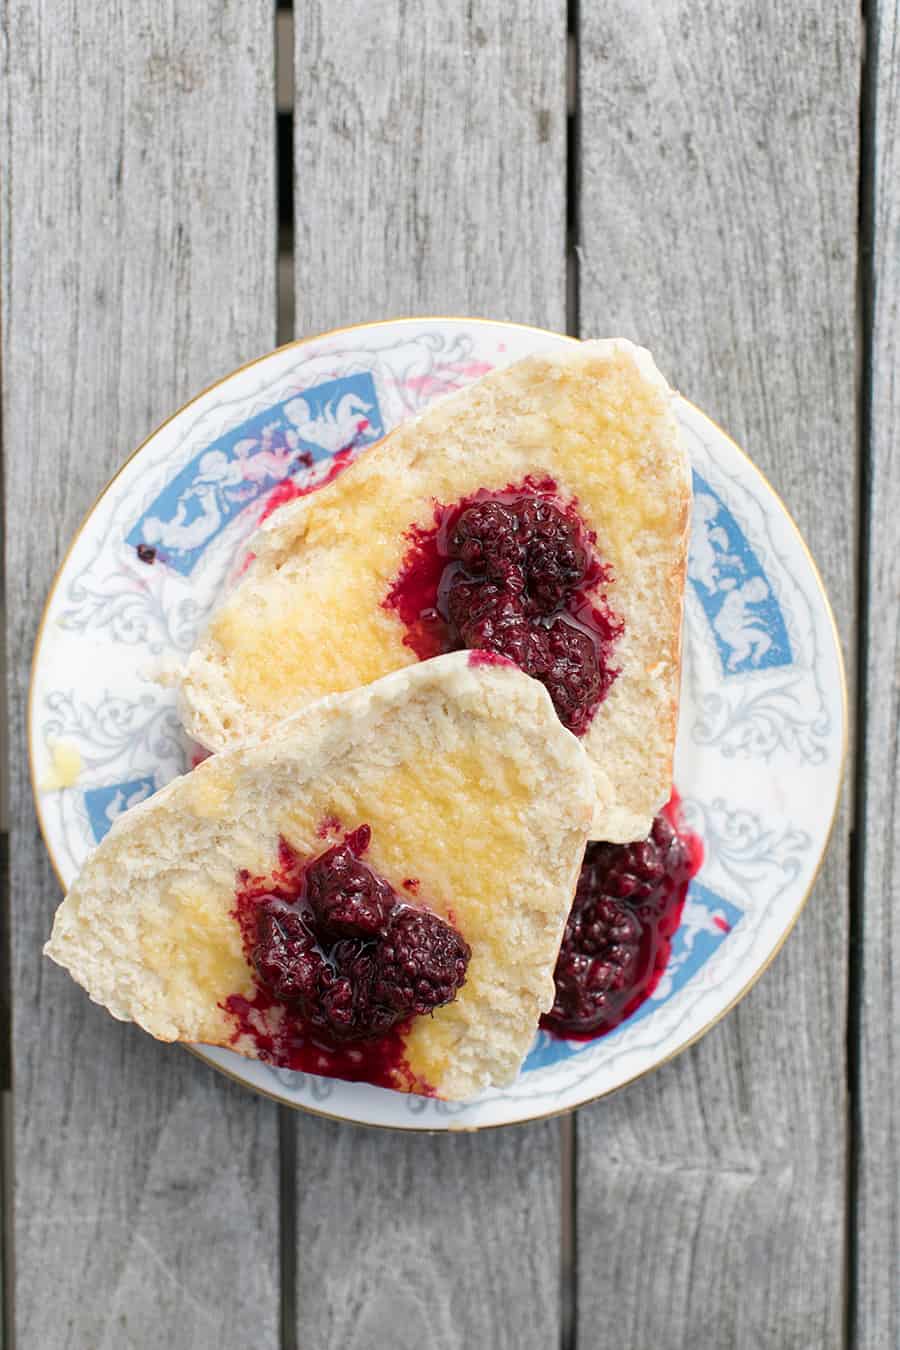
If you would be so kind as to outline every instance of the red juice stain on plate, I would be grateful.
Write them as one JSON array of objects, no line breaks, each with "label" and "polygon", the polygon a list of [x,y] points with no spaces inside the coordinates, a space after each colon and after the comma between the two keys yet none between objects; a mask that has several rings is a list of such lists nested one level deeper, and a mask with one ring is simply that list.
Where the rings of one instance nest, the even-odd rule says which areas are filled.
[{"label": "red juice stain on plate", "polygon": [[[260,1059],[282,1067],[434,1095],[428,1084],[416,1079],[404,1055],[404,1038],[413,1019],[451,1001],[465,981],[471,951],[457,930],[430,910],[409,905],[363,859],[371,841],[371,828],[364,823],[319,855],[306,859],[281,838],[277,865],[268,878],[239,873],[233,914],[240,928],[245,956],[254,973],[254,996],[232,994],[222,1004],[234,1021],[233,1044],[248,1038]],[[329,829],[337,822],[332,818],[322,823]]]},{"label": "red juice stain on plate", "polygon": [[409,377],[402,382],[406,389],[421,398],[433,398],[453,392],[466,383],[479,378],[491,371],[493,367],[487,363],[476,361],[448,362],[436,367],[429,374]]},{"label": "red juice stain on plate", "polygon": [[567,1039],[589,1040],[607,1033],[627,1019],[656,989],[670,958],[672,940],[680,922],[690,881],[703,863],[702,841],[682,824],[679,794],[673,789],[672,797],[655,820],[648,840],[621,845],[594,842],[588,845],[555,970],[556,997],[551,1011],[541,1017],[542,1028]]},{"label": "red juice stain on plate", "polygon": [[472,665],[505,658],[545,684],[561,721],[576,734],[583,735],[618,674],[611,657],[624,626],[608,604],[605,588],[612,580],[612,572],[595,554],[596,537],[578,516],[576,501],[564,503],[552,478],[528,478],[499,492],[479,491],[451,506],[435,503],[430,527],[412,526],[407,533],[408,549],[399,573],[382,604],[397,615],[407,630],[403,641],[421,659],[463,648],[478,653]]},{"label": "red juice stain on plate", "polygon": [[[312,494],[335,480],[351,461],[354,449],[354,444],[341,449],[333,456],[325,475],[311,483],[300,484],[290,477],[285,479],[274,487],[268,495],[257,524],[261,524],[279,508],[289,502]],[[360,428],[357,434],[361,434],[365,428]]]}]

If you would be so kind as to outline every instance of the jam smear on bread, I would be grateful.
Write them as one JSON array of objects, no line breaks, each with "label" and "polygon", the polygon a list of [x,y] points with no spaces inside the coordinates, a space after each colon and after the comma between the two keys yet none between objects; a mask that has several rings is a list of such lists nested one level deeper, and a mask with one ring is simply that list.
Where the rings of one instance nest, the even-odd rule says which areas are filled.
[{"label": "jam smear on bread", "polygon": [[451,506],[435,504],[433,527],[409,531],[410,546],[400,572],[383,604],[396,612],[408,630],[403,641],[422,659],[462,647],[507,658],[546,686],[562,723],[577,735],[583,735],[618,674],[612,660],[614,647],[624,628],[621,620],[611,609],[602,588],[612,580],[611,570],[595,554],[596,536],[582,522],[573,503],[564,503],[553,480],[529,478],[498,493],[482,490]]},{"label": "jam smear on bread", "polygon": [[[256,989],[253,999],[233,994],[223,1004],[236,1021],[235,1040],[249,1035],[260,1058],[278,1066],[391,1087],[411,1078],[404,1060],[402,1033],[413,1017],[425,1015],[453,1000],[465,981],[471,950],[457,929],[428,909],[407,903],[363,859],[371,838],[370,826],[363,824],[315,858],[303,859],[283,838],[279,845],[279,866],[270,878],[255,878],[245,872],[239,875],[234,914],[241,930],[245,953],[254,970]],[[427,1091],[427,1085],[416,1083],[416,1091]]]},{"label": "jam smear on bread", "polygon": [[690,881],[702,862],[702,843],[681,823],[677,793],[655,819],[648,839],[627,844],[592,843],[588,845],[555,970],[556,993],[553,1008],[540,1019],[542,1028],[568,1039],[592,1039],[613,1030],[652,995],[670,958],[672,940],[680,921]]}]

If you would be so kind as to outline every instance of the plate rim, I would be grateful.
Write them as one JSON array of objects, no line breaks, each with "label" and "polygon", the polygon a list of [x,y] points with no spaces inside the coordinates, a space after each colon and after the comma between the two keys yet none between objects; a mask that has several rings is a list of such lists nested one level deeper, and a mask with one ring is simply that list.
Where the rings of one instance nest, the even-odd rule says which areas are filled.
[{"label": "plate rim", "polygon": [[[367,1129],[422,1134],[475,1133],[530,1124],[569,1115],[623,1090],[666,1065],[692,1047],[727,1016],[771,967],[796,925],[816,885],[831,845],[845,787],[849,739],[849,698],[843,648],[834,611],[818,565],[791,511],[768,477],[727,431],[701,408],[676,390],[676,397],[715,428],[777,502],[808,563],[831,630],[839,675],[841,718],[841,752],[833,805],[823,844],[807,886],[778,941],[764,961],[725,1006],[686,1041],[624,1081],[579,1102],[513,1120],[465,1124],[449,1121],[445,1126],[421,1126],[355,1119],[287,1098],[243,1078],[203,1052],[198,1045],[185,1042],[176,1043],[201,1062],[251,1092],[299,1112]],[[352,332],[416,323],[475,325],[524,331],[576,343],[582,339],[536,325],[473,316],[422,314],[406,315],[337,327],[290,340],[238,366],[200,390],[165,418],[128,454],[89,505],[73,533],[48,586],[32,649],[26,701],[26,736],[29,780],[36,817],[50,866],[63,893],[67,891],[50,839],[38,789],[34,745],[34,707],[36,662],[52,603],[70,558],[95,511],[133,460],[169,425],[205,397],[243,373],[284,352]]]}]

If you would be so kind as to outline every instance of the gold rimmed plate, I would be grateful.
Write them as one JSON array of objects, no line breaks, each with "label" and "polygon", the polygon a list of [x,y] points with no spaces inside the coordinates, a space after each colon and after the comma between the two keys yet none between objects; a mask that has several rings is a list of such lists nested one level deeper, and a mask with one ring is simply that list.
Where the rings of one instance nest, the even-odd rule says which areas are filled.
[{"label": "gold rimmed plate", "polygon": [[[288,1104],[340,1119],[407,1129],[472,1129],[549,1116],[601,1097],[664,1062],[701,1036],[745,993],[779,949],[810,892],[827,843],[842,781],[847,722],[845,683],[833,617],[814,563],[786,508],[745,454],[696,407],[679,398],[675,408],[691,455],[695,506],[686,599],[684,676],[675,775],[687,824],[703,839],[704,863],[691,888],[666,973],[652,996],[621,1028],[591,1043],[566,1042],[540,1032],[517,1082],[469,1102],[451,1104],[274,1068],[221,1049],[194,1047],[203,1058],[248,1086]],[[288,479],[307,486],[327,477],[337,452],[352,444],[354,456],[430,401],[530,352],[568,344],[572,339],[537,329],[486,320],[444,317],[395,320],[336,331],[290,344],[233,373],[177,412],[132,455],[95,504],[76,536],[51,588],[35,651],[29,711],[29,741],[38,814],[51,859],[64,887],[118,816],[191,765],[191,749],[179,729],[174,692],[159,676],[185,659],[262,514],[276,505]]]}]

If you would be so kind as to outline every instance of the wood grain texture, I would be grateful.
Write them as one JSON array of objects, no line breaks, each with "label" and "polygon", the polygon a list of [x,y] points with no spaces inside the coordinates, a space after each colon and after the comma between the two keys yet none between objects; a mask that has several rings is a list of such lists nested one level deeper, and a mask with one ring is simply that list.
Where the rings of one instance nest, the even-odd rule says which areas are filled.
[{"label": "wood grain texture", "polygon": [[[295,9],[296,287],[299,332],[413,312],[481,314],[565,327],[565,6],[562,0],[526,0],[512,8],[475,0],[465,5],[391,3],[364,7],[347,0],[316,0]],[[298,1192],[297,1337],[299,1346],[446,1350],[476,1346],[529,1350],[554,1346],[559,1339],[560,1189],[559,1126],[555,1123],[471,1137],[404,1137],[298,1120]]]},{"label": "wood grain texture", "polygon": [[555,1122],[486,1135],[392,1136],[321,1121],[301,1123],[298,1144],[298,1344],[351,1350],[441,1350],[478,1346],[504,1348],[554,1347],[559,1341],[559,1180],[558,1127]]},{"label": "wood grain texture", "polygon": [[295,9],[296,149],[295,202],[296,297],[298,333],[414,313],[474,314],[565,327],[565,0],[524,0],[512,6],[469,0],[464,4],[399,0],[364,6],[352,0],[312,0]]},{"label": "wood grain texture", "polygon": [[[795,515],[821,566],[844,638],[853,630],[856,483],[854,335],[860,40],[858,6],[710,2],[613,0],[581,6],[581,314],[583,334],[624,334],[649,344],[674,382],[729,430],[770,477]],[[580,1346],[737,1346],[799,1350],[841,1344],[845,1288],[846,1031],[848,819],[843,809],[821,878],[793,937],[756,990],[701,1045],[621,1096],[580,1113],[578,1136],[578,1322]]]},{"label": "wood grain texture", "polygon": [[24,729],[29,662],[36,628],[53,570],[96,493],[134,445],[185,397],[271,344],[275,328],[272,11],[266,0],[161,5],[149,0],[83,6],[73,1],[10,0],[6,8],[3,219],[3,419],[6,471],[12,781],[15,1269],[15,1343],[21,1347],[119,1350],[123,1347],[273,1347],[278,1340],[277,1139],[275,1108],[243,1092],[187,1055],[114,1022],[40,954],[59,895],[31,808]]},{"label": "wood grain texture", "polygon": [[897,370],[900,313],[900,16],[893,0],[870,7],[868,37],[874,100],[866,107],[870,171],[875,177],[871,199],[873,244],[869,408],[868,637],[865,669],[859,674],[866,719],[859,847],[863,856],[863,902],[858,960],[862,962],[859,1031],[859,1068],[857,1166],[855,1345],[861,1350],[900,1345],[900,999],[897,984],[900,956],[897,897],[900,886],[900,552],[897,545],[897,520],[900,507],[900,387]]}]

